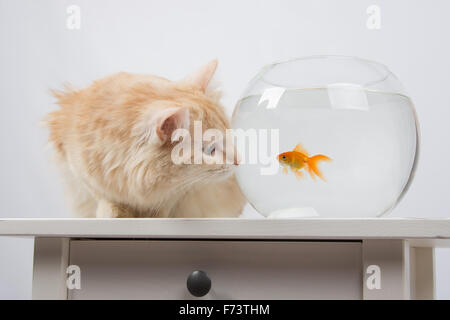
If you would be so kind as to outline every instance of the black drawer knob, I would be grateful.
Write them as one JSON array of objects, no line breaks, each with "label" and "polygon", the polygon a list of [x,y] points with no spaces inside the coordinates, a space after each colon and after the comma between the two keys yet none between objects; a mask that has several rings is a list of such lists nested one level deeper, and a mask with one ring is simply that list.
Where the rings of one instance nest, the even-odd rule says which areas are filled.
[{"label": "black drawer knob", "polygon": [[187,288],[190,293],[194,296],[199,297],[201,297],[205,295],[210,291],[211,287],[211,281],[206,272],[198,270],[193,272],[188,276],[187,281]]}]

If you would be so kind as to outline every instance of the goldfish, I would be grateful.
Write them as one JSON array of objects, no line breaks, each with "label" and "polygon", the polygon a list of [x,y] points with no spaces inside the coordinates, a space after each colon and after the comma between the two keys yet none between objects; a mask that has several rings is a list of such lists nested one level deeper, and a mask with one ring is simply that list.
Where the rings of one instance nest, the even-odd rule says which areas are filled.
[{"label": "goldfish", "polygon": [[297,178],[303,178],[305,175],[303,170],[304,168],[315,181],[317,176],[324,181],[326,181],[322,173],[317,166],[320,161],[332,161],[332,159],[322,154],[316,155],[310,157],[307,151],[303,148],[300,143],[291,151],[282,153],[277,156],[279,162],[283,168],[283,172],[287,175],[289,167],[294,174],[295,174]]}]

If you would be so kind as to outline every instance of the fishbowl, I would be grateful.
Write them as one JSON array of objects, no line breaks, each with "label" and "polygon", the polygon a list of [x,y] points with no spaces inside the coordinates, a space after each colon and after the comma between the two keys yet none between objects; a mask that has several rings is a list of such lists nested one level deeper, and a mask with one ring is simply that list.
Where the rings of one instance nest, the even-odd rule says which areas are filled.
[{"label": "fishbowl", "polygon": [[418,122],[412,101],[405,93],[400,81],[382,64],[359,58],[339,56],[314,56],[275,63],[264,67],[250,83],[237,104],[232,117],[232,126],[241,163],[236,170],[236,177],[243,192],[252,206],[261,214],[268,217],[325,217],[329,218],[346,217],[377,217],[385,214],[395,207],[409,187],[417,164],[419,143]]}]

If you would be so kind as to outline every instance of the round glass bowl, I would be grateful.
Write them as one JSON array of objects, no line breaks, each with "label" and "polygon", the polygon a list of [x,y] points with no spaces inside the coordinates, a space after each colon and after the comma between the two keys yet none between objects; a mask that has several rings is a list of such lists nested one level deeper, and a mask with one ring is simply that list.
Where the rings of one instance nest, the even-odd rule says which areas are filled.
[{"label": "round glass bowl", "polygon": [[236,172],[237,179],[244,194],[255,209],[264,216],[281,217],[377,217],[389,212],[403,196],[411,182],[418,156],[418,124],[412,100],[404,93],[401,83],[384,65],[359,58],[338,56],[313,56],[269,65],[263,68],[249,84],[233,113],[232,126],[237,137],[237,148],[242,162]]}]

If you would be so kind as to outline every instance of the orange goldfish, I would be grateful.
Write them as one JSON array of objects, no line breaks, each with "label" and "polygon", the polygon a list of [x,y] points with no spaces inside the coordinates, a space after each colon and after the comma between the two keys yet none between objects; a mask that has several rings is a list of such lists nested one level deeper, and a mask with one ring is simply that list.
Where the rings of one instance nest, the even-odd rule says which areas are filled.
[{"label": "orange goldfish", "polygon": [[324,181],[326,181],[322,174],[317,165],[321,161],[331,161],[332,159],[324,155],[316,155],[309,157],[308,152],[300,145],[302,144],[297,144],[293,151],[285,152],[278,155],[277,158],[283,168],[283,172],[287,175],[289,167],[298,179],[304,177],[304,172],[301,170],[303,169],[307,170],[311,177],[315,180],[316,176],[317,176]]}]

